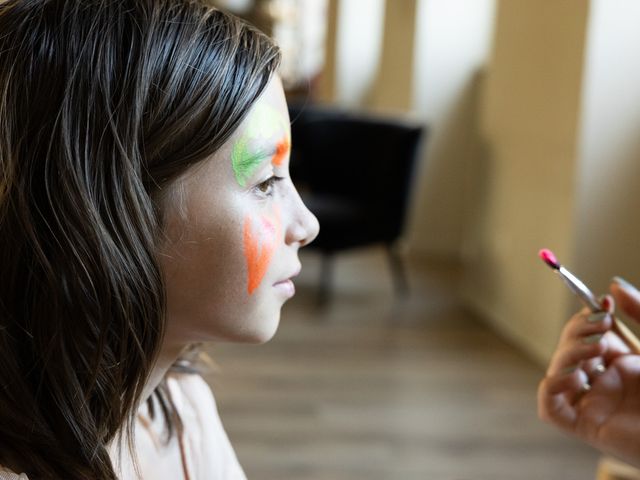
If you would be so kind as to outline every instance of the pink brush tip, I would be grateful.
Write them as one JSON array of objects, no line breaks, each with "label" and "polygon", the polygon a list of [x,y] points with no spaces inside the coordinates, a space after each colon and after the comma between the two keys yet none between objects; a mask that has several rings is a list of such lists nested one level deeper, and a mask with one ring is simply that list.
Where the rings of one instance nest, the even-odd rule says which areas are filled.
[{"label": "pink brush tip", "polygon": [[555,256],[549,249],[541,249],[539,252],[539,257],[552,268],[557,269],[561,266],[560,265]]}]

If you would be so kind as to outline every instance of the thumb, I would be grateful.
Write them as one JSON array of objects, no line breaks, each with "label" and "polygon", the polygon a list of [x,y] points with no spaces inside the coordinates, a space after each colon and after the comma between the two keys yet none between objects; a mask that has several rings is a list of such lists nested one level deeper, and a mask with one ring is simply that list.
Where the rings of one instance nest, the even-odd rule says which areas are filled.
[{"label": "thumb", "polygon": [[610,291],[616,302],[624,313],[628,315],[638,322],[640,322],[640,291],[631,284],[622,278],[617,276],[612,279],[610,287]]}]

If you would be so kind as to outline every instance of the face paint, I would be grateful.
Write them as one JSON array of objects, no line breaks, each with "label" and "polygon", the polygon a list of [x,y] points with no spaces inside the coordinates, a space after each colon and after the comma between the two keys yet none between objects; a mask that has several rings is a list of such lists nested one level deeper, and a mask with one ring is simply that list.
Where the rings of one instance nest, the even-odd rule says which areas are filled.
[{"label": "face paint", "polygon": [[[253,175],[256,170],[268,156],[263,151],[252,152],[250,143],[258,143],[270,140],[278,133],[284,131],[289,131],[287,123],[280,112],[267,104],[258,103],[252,111],[243,135],[235,142],[232,153],[232,165],[236,180],[240,186],[245,187],[249,178]],[[288,138],[279,143],[272,161],[274,165],[279,166],[288,152],[290,142]]]},{"label": "face paint", "polygon": [[272,159],[272,164],[277,167],[281,166],[290,148],[290,142],[286,139],[280,142],[277,146],[276,151]]},{"label": "face paint", "polygon": [[273,217],[263,216],[256,219],[248,216],[245,218],[243,235],[244,247],[248,276],[248,293],[251,295],[259,285],[263,278],[267,270],[274,253],[281,230],[281,221],[279,211]]},{"label": "face paint", "polygon": [[[265,161],[269,159],[274,166],[281,166],[290,149],[289,127],[282,112],[263,102],[258,102],[251,111],[241,136],[234,143],[231,157],[233,170],[236,180],[240,186],[246,187],[248,182]],[[243,243],[248,275],[247,291],[250,295],[258,288],[267,271],[277,245],[281,230],[281,217],[277,211],[274,216],[263,216],[259,218],[245,216],[243,231]],[[274,152],[265,153],[263,145],[272,143],[283,132],[287,132],[287,136],[278,142]]]}]

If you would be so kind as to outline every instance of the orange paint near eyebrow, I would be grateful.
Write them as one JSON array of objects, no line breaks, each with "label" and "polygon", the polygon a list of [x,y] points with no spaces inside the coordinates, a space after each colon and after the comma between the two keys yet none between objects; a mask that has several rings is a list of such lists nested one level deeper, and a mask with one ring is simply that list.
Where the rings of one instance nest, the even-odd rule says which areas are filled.
[{"label": "orange paint near eyebrow", "polygon": [[256,232],[253,227],[254,222],[251,217],[246,217],[244,223],[243,237],[245,258],[246,258],[248,275],[248,293],[251,294],[256,290],[265,275],[276,248],[277,240],[281,228],[279,214],[273,219],[266,217],[261,217],[259,222],[261,231]]},{"label": "orange paint near eyebrow", "polygon": [[272,159],[272,164],[277,167],[281,166],[286,156],[290,149],[290,142],[286,139],[277,144],[276,151]]}]

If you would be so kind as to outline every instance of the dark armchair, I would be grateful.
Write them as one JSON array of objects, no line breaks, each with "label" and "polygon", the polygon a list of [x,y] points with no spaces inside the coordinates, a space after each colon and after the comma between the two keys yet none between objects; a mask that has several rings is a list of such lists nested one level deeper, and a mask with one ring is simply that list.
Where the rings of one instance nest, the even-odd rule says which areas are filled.
[{"label": "dark armchair", "polygon": [[375,117],[313,106],[298,107],[292,106],[290,110],[292,127],[291,175],[302,192],[303,200],[320,221],[320,234],[310,246],[323,254],[320,302],[326,301],[330,292],[332,254],[340,251],[373,244],[383,244],[386,248],[397,293],[406,293],[408,286],[403,266],[394,244],[403,232],[414,169],[425,129],[399,120]]}]

